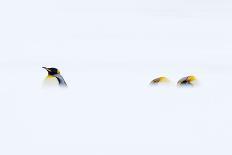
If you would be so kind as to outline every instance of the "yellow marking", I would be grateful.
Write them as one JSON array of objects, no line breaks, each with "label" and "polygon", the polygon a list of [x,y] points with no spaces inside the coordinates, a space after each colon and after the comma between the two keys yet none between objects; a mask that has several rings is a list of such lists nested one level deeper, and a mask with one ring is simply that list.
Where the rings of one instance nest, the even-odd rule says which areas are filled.
[{"label": "yellow marking", "polygon": [[56,77],[52,76],[53,75],[48,75],[45,79],[43,83],[44,86],[52,86],[52,87],[60,85],[59,84],[59,83]]},{"label": "yellow marking", "polygon": [[197,80],[195,76],[188,76],[187,79],[190,83],[191,82]]},{"label": "yellow marking", "polygon": [[54,76],[50,75],[49,75],[45,78],[56,78]]},{"label": "yellow marking", "polygon": [[159,79],[161,80],[158,82],[165,82],[163,83],[169,82],[169,79],[165,77],[160,77]]}]

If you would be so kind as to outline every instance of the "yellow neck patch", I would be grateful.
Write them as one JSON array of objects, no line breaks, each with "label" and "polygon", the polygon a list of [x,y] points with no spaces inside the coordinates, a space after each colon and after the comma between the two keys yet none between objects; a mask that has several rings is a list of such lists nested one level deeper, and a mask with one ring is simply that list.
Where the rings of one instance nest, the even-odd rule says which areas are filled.
[{"label": "yellow neck patch", "polygon": [[190,82],[197,80],[195,76],[188,76],[187,80]]},{"label": "yellow neck patch", "polygon": [[46,79],[47,78],[55,78],[55,77],[51,75],[47,75]]},{"label": "yellow neck patch", "polygon": [[168,78],[164,77],[160,77],[160,82],[169,82]]}]

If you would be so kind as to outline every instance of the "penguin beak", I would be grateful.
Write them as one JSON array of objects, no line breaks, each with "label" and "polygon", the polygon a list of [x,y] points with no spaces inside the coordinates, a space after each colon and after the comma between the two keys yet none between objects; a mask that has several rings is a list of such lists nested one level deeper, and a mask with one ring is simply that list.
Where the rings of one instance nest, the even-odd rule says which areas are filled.
[{"label": "penguin beak", "polygon": [[47,70],[49,72],[51,71],[47,68],[45,67],[41,67]]}]

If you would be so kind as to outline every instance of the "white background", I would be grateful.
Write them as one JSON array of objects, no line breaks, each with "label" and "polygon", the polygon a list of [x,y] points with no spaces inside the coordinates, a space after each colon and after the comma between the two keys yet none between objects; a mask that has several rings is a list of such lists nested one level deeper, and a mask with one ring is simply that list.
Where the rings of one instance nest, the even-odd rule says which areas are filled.
[{"label": "white background", "polygon": [[[232,2],[220,0],[196,0],[192,1],[180,0],[119,0],[115,1],[105,0],[42,0],[38,1],[24,0],[9,0],[0,2],[0,68],[1,72],[0,103],[0,154],[5,155],[152,155],[232,155],[232,105],[231,92],[232,64],[231,60],[232,40]],[[60,69],[69,87],[67,90],[59,89],[42,89],[41,85],[47,73],[41,66],[56,67]],[[178,79],[193,73],[199,80],[199,85],[191,89],[183,89],[175,87]],[[172,83],[165,87],[149,87],[149,82],[154,78],[163,75],[168,76]]]}]

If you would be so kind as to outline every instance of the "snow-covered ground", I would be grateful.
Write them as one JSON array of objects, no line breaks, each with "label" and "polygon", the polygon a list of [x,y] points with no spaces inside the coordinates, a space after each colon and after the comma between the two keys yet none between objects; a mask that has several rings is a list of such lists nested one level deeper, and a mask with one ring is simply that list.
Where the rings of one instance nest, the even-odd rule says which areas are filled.
[{"label": "snow-covered ground", "polygon": [[[119,0],[115,1],[99,0],[87,0],[83,1],[71,0],[44,0],[36,1],[22,0],[0,1],[0,42],[0,68],[1,72],[0,103],[0,155],[7,155],[151,155],[232,155],[232,105],[231,92],[232,64],[231,60],[232,54],[232,2],[226,1],[213,1],[203,0],[199,1],[163,0]],[[42,83],[47,73],[41,66],[56,67],[60,69],[69,87],[68,89],[42,89]],[[199,85],[193,88],[177,88],[176,83],[180,78],[191,74],[195,75],[199,80]],[[149,87],[149,82],[156,77],[162,75],[167,76],[172,81],[168,86]]]}]

